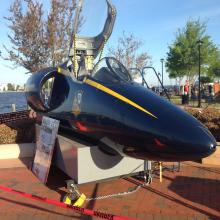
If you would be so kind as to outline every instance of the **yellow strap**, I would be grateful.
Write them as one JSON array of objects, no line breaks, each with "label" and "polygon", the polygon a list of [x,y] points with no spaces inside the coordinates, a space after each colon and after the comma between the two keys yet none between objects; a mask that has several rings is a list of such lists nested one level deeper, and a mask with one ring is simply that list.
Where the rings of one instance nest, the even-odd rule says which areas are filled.
[{"label": "yellow strap", "polygon": [[78,63],[77,65],[76,52],[76,34],[74,34],[74,73],[76,78],[77,76],[77,67]]},{"label": "yellow strap", "polygon": [[62,73],[62,70],[59,66],[58,69],[58,73]]},{"label": "yellow strap", "polygon": [[58,73],[63,75],[68,76],[70,75],[70,72],[66,70],[61,68],[62,67],[58,67],[57,70]]},{"label": "yellow strap", "polygon": [[68,205],[71,205],[71,198],[70,200],[69,196],[66,196],[64,203]]},{"label": "yellow strap", "polygon": [[79,207],[81,207],[85,201],[86,199],[86,198],[85,194],[81,194],[81,195],[78,199],[73,205]]}]

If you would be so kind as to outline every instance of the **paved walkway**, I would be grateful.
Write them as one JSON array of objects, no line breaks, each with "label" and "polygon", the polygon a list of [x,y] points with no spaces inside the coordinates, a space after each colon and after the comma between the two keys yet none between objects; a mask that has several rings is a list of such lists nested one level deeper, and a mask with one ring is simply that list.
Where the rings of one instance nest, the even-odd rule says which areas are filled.
[{"label": "paved walkway", "polygon": [[[171,220],[175,219],[182,220],[201,220],[210,219],[214,220],[220,219],[220,167],[210,167],[198,165],[197,163],[183,163],[180,172],[173,172],[166,170],[163,173],[163,183],[159,182],[158,175],[155,175],[153,182],[150,186],[142,188],[137,192],[131,195],[103,200],[92,201],[85,203],[84,207],[118,215],[128,216],[139,219],[152,220]],[[73,213],[71,210],[67,210],[24,198],[17,195],[13,195],[6,192],[0,191],[0,219],[7,220],[29,220],[42,220],[47,219],[56,220],[79,219],[98,219],[96,218],[88,217]],[[11,187],[18,190],[44,197],[59,200],[65,195],[65,181],[69,178],[56,168],[52,168],[49,177],[47,186],[44,185],[25,167],[18,168],[0,169],[0,185]],[[132,177],[125,179],[110,180],[100,183],[96,183],[84,184],[80,186],[80,191],[86,194],[87,197],[94,197],[127,190],[142,182]],[[2,162],[0,160],[0,168]]]}]

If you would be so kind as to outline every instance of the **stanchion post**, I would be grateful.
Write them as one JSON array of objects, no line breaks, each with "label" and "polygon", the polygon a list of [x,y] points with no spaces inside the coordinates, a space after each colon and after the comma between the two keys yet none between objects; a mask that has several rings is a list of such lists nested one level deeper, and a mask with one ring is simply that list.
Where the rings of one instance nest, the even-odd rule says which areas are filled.
[{"label": "stanchion post", "polygon": [[160,183],[162,183],[162,162],[159,162],[160,176]]},{"label": "stanchion post", "polygon": [[16,112],[16,104],[12,104],[12,112]]}]

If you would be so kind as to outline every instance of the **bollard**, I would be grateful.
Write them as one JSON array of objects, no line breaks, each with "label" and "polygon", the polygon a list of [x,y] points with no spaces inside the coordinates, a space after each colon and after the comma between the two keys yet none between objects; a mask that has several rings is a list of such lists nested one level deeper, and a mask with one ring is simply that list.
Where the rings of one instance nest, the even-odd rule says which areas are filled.
[{"label": "bollard", "polygon": [[160,174],[160,183],[162,183],[162,162],[159,162],[159,166]]},{"label": "bollard", "polygon": [[12,104],[12,112],[16,112],[16,104]]}]

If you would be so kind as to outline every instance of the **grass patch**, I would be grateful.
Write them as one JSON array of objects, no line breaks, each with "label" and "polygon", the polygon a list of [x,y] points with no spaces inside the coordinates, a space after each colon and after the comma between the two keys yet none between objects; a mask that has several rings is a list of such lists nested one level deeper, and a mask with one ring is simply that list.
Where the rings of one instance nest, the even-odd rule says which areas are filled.
[{"label": "grass patch", "polygon": [[[204,99],[202,99],[201,102],[201,107],[204,108],[208,108],[206,107],[211,108],[220,109],[220,102],[218,101],[211,101],[209,102]],[[172,96],[170,99],[170,101],[174,104],[178,105],[182,105],[182,100],[181,96]],[[198,100],[190,100],[188,105],[185,106],[192,107],[197,107],[198,105]]]}]

